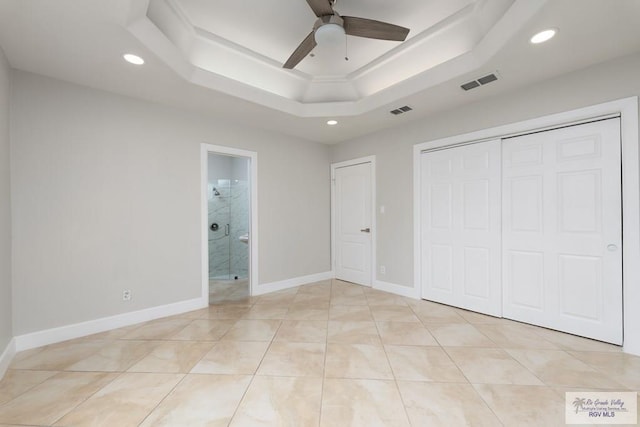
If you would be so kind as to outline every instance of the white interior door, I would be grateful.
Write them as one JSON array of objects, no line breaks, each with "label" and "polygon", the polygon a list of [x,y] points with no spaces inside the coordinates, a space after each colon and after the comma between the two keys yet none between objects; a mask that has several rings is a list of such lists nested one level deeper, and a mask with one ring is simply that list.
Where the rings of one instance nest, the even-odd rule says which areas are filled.
[{"label": "white interior door", "polygon": [[620,119],[602,121],[503,140],[503,249],[504,317],[617,344],[622,344],[622,265]]},{"label": "white interior door", "polygon": [[336,168],[334,173],[335,191],[334,195],[335,205],[335,278],[371,287],[372,274],[372,163],[359,164]]},{"label": "white interior door", "polygon": [[422,154],[421,200],[422,290],[422,298],[497,316],[501,315],[501,291],[500,214],[501,208],[500,139]]}]

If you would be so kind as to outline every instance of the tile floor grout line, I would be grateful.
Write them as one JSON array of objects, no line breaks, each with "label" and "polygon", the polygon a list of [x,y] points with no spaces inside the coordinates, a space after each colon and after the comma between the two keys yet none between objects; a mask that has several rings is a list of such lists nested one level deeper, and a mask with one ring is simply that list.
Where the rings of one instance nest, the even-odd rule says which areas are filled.
[{"label": "tile floor grout line", "polygon": [[173,394],[177,387],[186,379],[188,374],[181,374],[183,375],[181,379],[172,387],[172,389],[167,392],[159,401],[147,414],[138,424],[138,427],[142,425],[147,418],[165,401],[169,396]]},{"label": "tile floor grout line", "polygon": [[[472,384],[470,380],[459,365],[453,359],[450,354],[446,351],[446,347],[441,345],[440,348],[445,355],[446,355],[449,360],[456,368],[462,375],[467,381],[468,384]],[[471,348],[469,347],[463,347],[466,348]]]},{"label": "tile floor grout line", "polygon": [[[119,372],[113,379],[100,388],[94,392],[88,395],[81,401],[68,411],[58,418],[51,423],[52,427],[54,425],[72,412],[76,410],[79,406],[83,404],[98,393],[110,385],[126,373],[124,372]],[[84,373],[102,373],[106,375],[110,374],[98,371],[90,371]],[[59,373],[65,373],[63,371]]]},{"label": "tile floor grout line", "polygon": [[523,367],[525,370],[529,372],[536,378],[544,385],[550,387],[542,378],[531,369],[530,369],[517,359],[510,354],[507,350],[510,350],[507,348],[501,348],[501,350],[505,353],[513,360],[519,365]]},{"label": "tile floor grout line", "polygon": [[481,399],[484,404],[491,412],[500,423],[503,427],[507,425],[505,423],[503,420],[499,415],[493,408],[486,400],[482,395],[483,394],[479,393],[476,387],[477,384],[473,383],[469,383],[469,384],[476,395]]},{"label": "tile floor grout line", "polygon": [[[568,351],[571,351],[577,353],[599,353],[606,354],[611,352],[597,352],[585,351],[567,350],[566,352],[572,357],[578,360],[597,372],[604,375],[609,375],[604,369],[587,362],[575,356]],[[621,385],[627,390],[634,391],[634,388],[627,385],[616,378],[610,377]],[[624,358],[628,356],[622,356]]]},{"label": "tile floor grout line", "polygon": [[[56,372],[48,378],[42,380],[42,381],[35,384],[8,400],[0,404],[0,409],[5,405],[24,394],[30,391],[36,387],[44,383],[44,382],[62,372],[63,371],[57,371],[37,370],[29,370],[27,371],[42,372]],[[5,377],[0,381],[0,385],[3,379],[7,377],[11,369],[10,369],[5,373]],[[21,370],[12,370],[15,371],[23,371]]]},{"label": "tile floor grout line", "polygon": [[[561,348],[559,349],[533,349],[534,351],[538,351],[561,352],[570,358],[575,360],[581,363],[590,369],[605,376],[609,375],[605,373],[587,363],[572,355],[568,352],[575,350],[570,350]],[[570,387],[565,385],[549,384],[541,379],[544,384],[550,388],[561,387]],[[629,390],[631,389],[612,377],[607,377],[610,379],[624,387]],[[611,388],[607,387],[596,387],[597,388],[615,390]],[[595,387],[593,387],[577,386],[580,388],[586,389]],[[533,350],[531,349],[511,349],[514,350]],[[573,388],[578,387],[576,386],[572,386]],[[514,359],[519,362],[515,357]],[[534,375],[538,376],[534,372]],[[513,357],[510,353],[508,354]]]},{"label": "tile floor grout line", "polygon": [[381,343],[385,356],[393,377],[393,381],[403,407],[406,419],[410,426],[414,425],[413,424],[410,417],[403,397],[398,383],[398,379],[392,364],[388,355],[386,347],[384,343],[378,327],[377,323],[374,322],[376,326]]},{"label": "tile floor grout line", "polygon": [[[191,374],[191,372],[198,364],[202,362],[202,361],[206,356],[210,352],[214,349],[219,341],[217,341],[213,343],[213,345],[208,350],[203,353],[196,363],[194,363],[186,374],[187,375]],[[202,341],[197,341],[200,342]]]},{"label": "tile floor grout line", "polygon": [[323,361],[323,366],[321,387],[320,396],[320,403],[318,421],[318,426],[322,426],[322,417],[324,401],[324,390],[326,378],[326,367],[328,351],[329,347],[328,348],[329,343],[328,339],[329,333],[328,334],[330,315],[331,306],[330,302],[333,294],[333,285],[334,279],[332,279],[330,283],[329,300],[329,307],[327,310],[326,333],[325,334],[325,349]]},{"label": "tile floor grout line", "polygon": [[[502,352],[532,375],[542,383],[542,386],[551,387],[547,384],[532,371],[522,364],[516,359],[507,352],[506,349],[499,347],[477,347],[469,346],[471,347],[453,346],[443,346],[442,348],[443,350],[454,364],[465,377],[469,384],[495,384],[497,383],[486,383],[472,382],[470,378],[467,377],[462,368],[455,360],[446,349],[462,349],[471,350],[475,349],[480,350],[484,350],[489,349],[494,350],[498,350]],[[527,384],[522,384],[508,383],[506,384],[497,384],[499,385],[518,385],[537,386],[541,385]]]},{"label": "tile floor grout line", "polygon": [[238,402],[234,411],[229,420],[227,426],[230,426],[234,419],[240,407],[256,377],[257,373],[274,341],[278,331],[282,323],[282,320],[273,336],[268,346],[253,373],[250,381]]}]

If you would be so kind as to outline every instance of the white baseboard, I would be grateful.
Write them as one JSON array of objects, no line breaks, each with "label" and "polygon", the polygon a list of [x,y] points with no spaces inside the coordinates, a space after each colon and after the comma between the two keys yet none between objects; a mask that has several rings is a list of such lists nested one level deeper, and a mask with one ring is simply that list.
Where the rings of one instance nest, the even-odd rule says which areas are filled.
[{"label": "white baseboard", "polygon": [[15,337],[15,351],[22,351],[89,335],[160,318],[179,314],[203,308],[208,307],[208,300],[204,298],[198,298],[170,304],[88,321],[64,326],[21,335]]},{"label": "white baseboard", "polygon": [[[179,314],[207,307],[209,301],[205,298],[198,298],[190,300],[146,309],[88,321],[21,335],[14,337],[0,357],[0,375],[4,373],[16,352],[22,351],[110,330],[160,318]],[[253,292],[254,296],[260,295],[333,278],[335,274],[331,271],[320,273],[259,285]],[[375,281],[372,288],[410,298],[419,299],[417,289],[380,281]]]},{"label": "white baseboard", "polygon": [[304,276],[258,285],[253,291],[253,296],[257,296],[281,290],[283,290],[307,284],[324,280],[332,279],[335,274],[331,271]]},{"label": "white baseboard", "polygon": [[3,378],[10,364],[10,363],[16,352],[15,338],[12,338],[0,356],[0,381]]},{"label": "white baseboard", "polygon": [[404,286],[386,282],[375,280],[373,285],[373,289],[391,293],[410,298],[415,299],[419,299],[418,291],[416,288]]}]

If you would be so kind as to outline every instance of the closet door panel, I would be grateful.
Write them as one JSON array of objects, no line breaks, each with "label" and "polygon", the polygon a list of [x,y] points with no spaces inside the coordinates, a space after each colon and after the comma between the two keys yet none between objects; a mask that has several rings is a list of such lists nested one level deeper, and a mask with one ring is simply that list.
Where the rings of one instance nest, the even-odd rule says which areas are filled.
[{"label": "closet door panel", "polygon": [[422,154],[422,172],[421,217],[422,231],[421,241],[422,249],[422,298],[497,316],[501,316],[500,229],[500,140],[480,143]]},{"label": "closet door panel", "polygon": [[507,139],[503,143],[503,274],[503,312],[505,317],[617,344],[622,344],[621,176],[619,119],[611,119]]}]

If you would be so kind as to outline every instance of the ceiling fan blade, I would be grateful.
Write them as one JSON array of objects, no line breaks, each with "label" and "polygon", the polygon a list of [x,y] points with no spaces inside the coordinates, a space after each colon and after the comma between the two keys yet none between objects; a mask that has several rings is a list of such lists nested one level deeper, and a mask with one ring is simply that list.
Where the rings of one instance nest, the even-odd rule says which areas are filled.
[{"label": "ceiling fan blade", "polygon": [[330,0],[307,0],[307,2],[315,14],[315,15],[319,17],[329,15],[333,15],[334,13]]},{"label": "ceiling fan blade", "polygon": [[379,21],[363,18],[342,16],[344,23],[344,27],[346,34],[354,36],[377,39],[397,41],[404,41],[406,38],[410,30],[407,28]]},{"label": "ceiling fan blade", "polygon": [[310,53],[314,49],[317,44],[314,37],[314,32],[312,31],[300,44],[295,50],[283,66],[283,68],[288,69],[292,69]]}]

